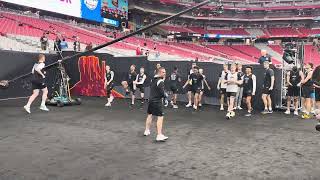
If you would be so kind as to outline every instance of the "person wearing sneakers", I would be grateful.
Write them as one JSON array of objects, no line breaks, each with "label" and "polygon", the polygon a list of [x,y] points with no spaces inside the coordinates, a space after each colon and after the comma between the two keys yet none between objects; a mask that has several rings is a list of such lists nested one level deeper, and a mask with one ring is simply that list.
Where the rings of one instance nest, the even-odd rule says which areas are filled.
[{"label": "person wearing sneakers", "polygon": [[[235,109],[237,109],[242,110],[241,103],[242,105],[243,93],[243,86],[241,85],[239,85],[238,91],[236,95],[235,104]],[[240,63],[238,63],[237,66],[237,70],[238,76],[242,79],[244,75],[242,68],[242,64]]]},{"label": "person wearing sneakers", "polygon": [[200,76],[201,74],[203,78],[201,82],[201,87],[199,97],[199,107],[202,107],[202,99],[205,87],[205,84],[209,91],[211,90],[211,89],[207,81],[206,82],[206,77],[203,73],[203,69],[199,69]]},{"label": "person wearing sneakers", "polygon": [[24,108],[30,115],[31,112],[30,107],[33,102],[37,97],[39,95],[40,89],[42,92],[42,99],[40,107],[41,110],[45,111],[49,111],[45,104],[47,99],[48,91],[46,84],[46,78],[45,74],[46,74],[44,70],[45,66],[45,55],[41,54],[40,54],[38,58],[38,62],[34,64],[33,68],[32,69],[32,84],[33,94],[30,96],[28,101]]},{"label": "person wearing sneakers", "polygon": [[246,103],[248,112],[245,116],[249,117],[249,115],[250,117],[253,109],[252,106],[252,96],[255,96],[256,90],[256,77],[253,73],[252,75],[252,68],[251,66],[247,66],[245,72],[246,73],[243,78],[243,96],[246,100]]},{"label": "person wearing sneakers", "polygon": [[9,86],[9,82],[6,80],[1,80],[0,83],[0,88],[5,88]]},{"label": "person wearing sneakers", "polygon": [[270,68],[270,64],[269,61],[265,61],[263,64],[265,69],[264,81],[263,83],[262,98],[264,105],[264,112],[263,110],[262,114],[269,114],[273,113],[272,107],[272,103],[271,96],[274,86],[275,82],[275,78],[274,71]]},{"label": "person wearing sneakers", "polygon": [[135,70],[136,66],[131,64],[130,69],[127,75],[126,76],[124,81],[122,81],[122,85],[124,88],[126,92],[126,95],[129,95],[131,91],[131,105],[134,105],[135,99],[135,89],[136,89],[133,83],[135,81],[137,74]]},{"label": "person wearing sneakers", "polygon": [[191,85],[191,92],[193,93],[194,97],[194,102],[193,107],[196,111],[198,109],[199,103],[199,99],[203,77],[199,72],[199,68],[200,67],[196,66],[193,68],[193,72],[189,77],[189,83],[187,83]]},{"label": "person wearing sneakers", "polygon": [[224,64],[223,66],[223,70],[220,74],[219,76],[219,80],[217,86],[218,91],[219,89],[220,97],[220,110],[223,111],[224,109],[224,101],[226,93],[226,89],[227,85],[225,82],[225,79],[227,75],[229,72],[228,68],[228,64]]},{"label": "person wearing sneakers", "polygon": [[234,107],[234,106],[236,95],[237,92],[239,87],[238,86],[242,84],[241,77],[239,77],[237,71],[236,73],[236,68],[237,68],[236,64],[232,64],[230,70],[230,71],[225,78],[227,85],[226,90],[228,98],[229,103],[228,104],[228,111],[226,115],[226,116],[228,119],[235,116]]},{"label": "person wearing sneakers", "polygon": [[105,81],[105,85],[107,96],[107,103],[105,105],[106,107],[110,107],[112,102],[114,98],[112,94],[112,91],[114,86],[113,82],[114,78],[114,72],[110,70],[110,66],[108,65],[106,65],[106,70]]},{"label": "person wearing sneakers", "polygon": [[[316,104],[315,108],[317,111],[317,108],[320,113],[320,66],[317,66],[313,72],[312,80],[313,80],[314,85],[313,85],[315,89],[315,96]],[[319,114],[318,112],[317,114]]]},{"label": "person wearing sneakers", "polygon": [[141,103],[143,106],[144,102],[144,95],[145,81],[147,77],[145,73],[145,71],[144,67],[142,67],[140,68],[140,72],[136,77],[136,81],[135,79],[134,83],[137,89],[138,88],[140,90],[141,98]]},{"label": "person wearing sneakers", "polygon": [[194,67],[196,67],[196,63],[192,63],[192,67],[188,73],[188,79],[183,87],[184,88],[186,88],[187,89],[188,103],[186,106],[187,107],[192,107],[192,88],[190,84],[188,83],[190,83],[189,78],[190,80],[190,75],[193,74],[194,70]]},{"label": "person wearing sneakers", "polygon": [[304,75],[305,77],[301,83],[302,85],[302,92],[304,100],[305,113],[302,116],[303,119],[307,119],[311,118],[311,106],[312,108],[311,101],[311,97],[313,89],[313,83],[312,79],[313,71],[313,64],[311,63],[309,63],[305,65],[305,73]]},{"label": "person wearing sneakers", "polygon": [[181,77],[179,73],[178,72],[178,68],[176,67],[174,67],[174,71],[172,73],[169,78],[170,84],[170,89],[172,93],[172,96],[171,103],[174,109],[177,109],[178,108],[177,101],[177,97],[178,89],[180,88],[178,88],[181,81]]},{"label": "person wearing sneakers", "polygon": [[168,139],[162,132],[163,123],[164,115],[163,111],[162,104],[163,99],[167,98],[167,94],[165,92],[165,87],[164,80],[166,75],[166,71],[165,68],[161,67],[157,69],[157,72],[153,79],[151,83],[150,90],[150,94],[147,113],[146,123],[145,127],[144,136],[149,136],[150,134],[150,129],[152,121],[152,117],[155,116],[157,117],[157,134],[156,141],[164,141]]},{"label": "person wearing sneakers", "polygon": [[294,115],[299,115],[298,112],[298,106],[299,102],[300,92],[301,83],[304,78],[303,72],[298,69],[297,66],[294,66],[290,72],[289,70],[286,77],[287,85],[288,83],[287,101],[287,109],[285,112],[285,114],[289,115],[290,113],[291,101],[293,97],[294,100]]}]

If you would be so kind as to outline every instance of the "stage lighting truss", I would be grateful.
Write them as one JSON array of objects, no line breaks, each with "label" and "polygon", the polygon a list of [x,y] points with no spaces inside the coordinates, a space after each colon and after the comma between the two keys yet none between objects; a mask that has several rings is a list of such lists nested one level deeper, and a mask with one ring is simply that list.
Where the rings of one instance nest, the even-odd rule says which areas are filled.
[{"label": "stage lighting truss", "polygon": [[[285,45],[285,50],[283,56],[282,66],[281,71],[281,86],[280,88],[281,92],[281,96],[278,100],[276,107],[276,108],[281,109],[286,109],[287,107],[287,91],[288,93],[287,79],[286,79],[288,71],[291,71],[293,66],[297,66],[299,69],[303,69],[304,55],[304,42],[300,42],[296,44],[289,43]],[[293,101],[291,104],[291,109],[294,109]],[[299,109],[301,109],[301,100],[299,103]],[[301,95],[301,87],[300,89],[300,97]]]}]

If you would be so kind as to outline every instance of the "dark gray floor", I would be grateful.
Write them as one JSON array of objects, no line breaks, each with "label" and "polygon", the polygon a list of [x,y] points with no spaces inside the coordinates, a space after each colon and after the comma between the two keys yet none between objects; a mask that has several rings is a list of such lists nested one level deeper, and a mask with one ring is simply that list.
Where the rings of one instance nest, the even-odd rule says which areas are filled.
[{"label": "dark gray floor", "polygon": [[239,117],[229,121],[224,118],[225,113],[220,112],[214,107],[207,107],[201,112],[196,112],[183,108],[176,110],[168,109],[166,114],[165,133],[171,138],[165,143],[155,143],[155,125],[151,137],[143,137],[145,111],[138,108],[129,110],[124,101],[116,101],[112,109],[105,109],[103,100],[98,98],[86,98],[82,106],[77,106],[60,108],[52,107],[50,113],[40,112],[34,105],[33,114],[27,115],[21,108],[23,101],[0,102],[0,180],[99,180],[116,179],[127,180],[166,179],[170,180],[181,179],[210,179],[233,180],[250,179],[254,180],[263,179],[320,179],[320,134],[314,130],[315,120],[303,120],[278,113],[264,116],[258,114],[250,118],[245,118],[239,112]]}]

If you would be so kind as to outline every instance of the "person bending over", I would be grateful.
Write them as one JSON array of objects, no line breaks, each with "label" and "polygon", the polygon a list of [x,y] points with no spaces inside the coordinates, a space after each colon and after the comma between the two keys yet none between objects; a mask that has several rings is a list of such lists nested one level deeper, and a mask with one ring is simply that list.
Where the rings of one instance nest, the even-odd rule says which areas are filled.
[{"label": "person bending over", "polygon": [[298,69],[297,66],[294,66],[290,72],[289,70],[286,77],[287,85],[288,83],[287,101],[287,109],[285,112],[285,114],[289,115],[290,113],[291,103],[292,97],[294,100],[294,115],[299,115],[298,113],[298,109],[300,93],[301,82],[303,81],[304,77],[303,72]]},{"label": "person bending over", "polygon": [[49,111],[45,104],[47,99],[48,91],[46,84],[46,78],[44,69],[45,65],[45,55],[41,54],[40,54],[38,58],[38,62],[34,64],[33,68],[32,69],[32,85],[33,93],[29,98],[28,102],[27,103],[24,107],[25,111],[30,114],[31,112],[30,107],[33,102],[37,97],[39,94],[40,90],[43,92],[42,99],[40,107],[40,110],[47,111]]},{"label": "person bending over", "polygon": [[241,78],[239,77],[237,72],[236,71],[236,64],[232,64],[231,67],[230,71],[225,78],[227,85],[226,90],[229,102],[228,105],[228,112],[226,116],[228,118],[233,117],[235,116],[234,107],[235,100],[236,94],[238,90],[239,87],[238,86],[242,84]]},{"label": "person bending over", "polygon": [[256,77],[253,73],[252,75],[252,69],[254,69],[250,66],[248,66],[247,68],[246,66],[245,74],[243,78],[243,97],[245,98],[248,112],[245,116],[249,117],[250,116],[251,116],[253,108],[252,107],[252,97],[255,96],[256,90]]},{"label": "person bending over", "polygon": [[150,134],[150,129],[152,122],[152,120],[153,116],[157,117],[157,134],[156,141],[164,141],[168,139],[169,138],[165,136],[162,131],[163,127],[164,114],[163,111],[163,105],[162,103],[164,98],[167,98],[167,94],[165,93],[165,89],[164,80],[166,75],[166,71],[165,68],[161,67],[158,70],[151,83],[150,90],[150,94],[147,113],[146,123],[145,127],[144,136],[149,136]]},{"label": "person bending over", "polygon": [[271,95],[274,88],[274,84],[275,80],[274,71],[270,68],[270,64],[268,61],[264,61],[263,65],[264,65],[265,70],[263,86],[262,94],[262,98],[264,105],[264,112],[263,110],[262,114],[269,114],[273,113],[272,106],[272,104]]},{"label": "person bending over", "polygon": [[145,85],[144,84],[147,77],[145,73],[145,71],[144,67],[141,67],[140,69],[140,73],[136,76],[136,80],[134,81],[134,85],[140,90],[141,98],[141,104],[144,104],[144,89]]},{"label": "person bending over", "polygon": [[130,69],[127,75],[126,74],[126,78],[123,82],[122,80],[122,85],[124,88],[126,92],[126,95],[129,95],[131,92],[131,105],[134,105],[135,99],[135,90],[136,88],[133,82],[137,79],[136,78],[137,74],[135,70],[136,66],[131,64]]},{"label": "person bending over", "polygon": [[111,107],[111,103],[112,103],[114,98],[112,94],[112,92],[114,85],[113,80],[114,82],[114,72],[110,70],[110,66],[108,65],[106,65],[106,69],[105,82],[105,87],[107,95],[107,103],[104,105],[107,107]]}]

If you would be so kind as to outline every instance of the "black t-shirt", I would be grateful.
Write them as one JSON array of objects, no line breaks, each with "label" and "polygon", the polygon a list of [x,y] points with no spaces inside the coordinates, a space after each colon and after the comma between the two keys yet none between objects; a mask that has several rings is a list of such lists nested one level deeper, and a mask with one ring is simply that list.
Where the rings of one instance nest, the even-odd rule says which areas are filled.
[{"label": "black t-shirt", "polygon": [[265,72],[264,81],[264,85],[263,83],[264,87],[265,88],[270,88],[271,84],[271,77],[275,76],[274,75],[274,71],[273,70],[269,68],[269,70],[268,68]]},{"label": "black t-shirt", "polygon": [[[245,74],[241,71],[237,73],[238,77],[238,79],[240,79],[241,80],[244,75]],[[241,84],[242,85],[237,85],[240,87],[244,86]]]},{"label": "black t-shirt", "polygon": [[[137,76],[137,80],[138,82],[142,82],[145,75],[146,76],[145,74],[140,74],[140,72]],[[143,85],[145,82],[145,80],[143,84],[139,84],[139,85]]]},{"label": "black t-shirt", "polygon": [[267,61],[271,62],[271,56],[269,55],[265,56],[261,56],[259,59],[259,62],[262,66],[264,62]]},{"label": "black t-shirt", "polygon": [[299,71],[290,71],[290,82],[293,86],[297,86],[300,82],[301,81],[301,77],[299,73],[301,72]]},{"label": "black t-shirt", "polygon": [[189,78],[191,81],[193,83],[190,85],[194,88],[201,88],[203,77],[201,74],[197,74],[193,73],[189,76]]},{"label": "black t-shirt", "polygon": [[[303,85],[306,86],[313,86],[313,81],[314,80],[310,79]],[[307,77],[309,73],[312,73],[312,71],[308,72],[305,72],[305,79]]]},{"label": "black t-shirt", "polygon": [[134,80],[135,82],[137,74],[134,70],[134,72],[129,72],[127,76],[127,80],[128,84],[132,84]]},{"label": "black t-shirt", "polygon": [[178,73],[174,72],[170,75],[169,80],[170,78],[170,84],[173,86],[177,86],[179,82],[180,76]]},{"label": "black t-shirt", "polygon": [[[106,77],[107,81],[109,81],[113,78],[114,74],[114,72],[112,71],[108,72],[110,73],[106,73]],[[113,81],[109,82],[112,83],[112,82]]]},{"label": "black t-shirt", "polygon": [[164,81],[163,79],[158,77],[154,77],[151,83],[150,89],[150,93],[149,102],[160,102],[163,100],[161,99],[165,97],[165,86]]},{"label": "black t-shirt", "polygon": [[243,80],[243,87],[245,92],[248,91],[253,90],[253,74],[249,74],[251,75],[244,75]]}]

